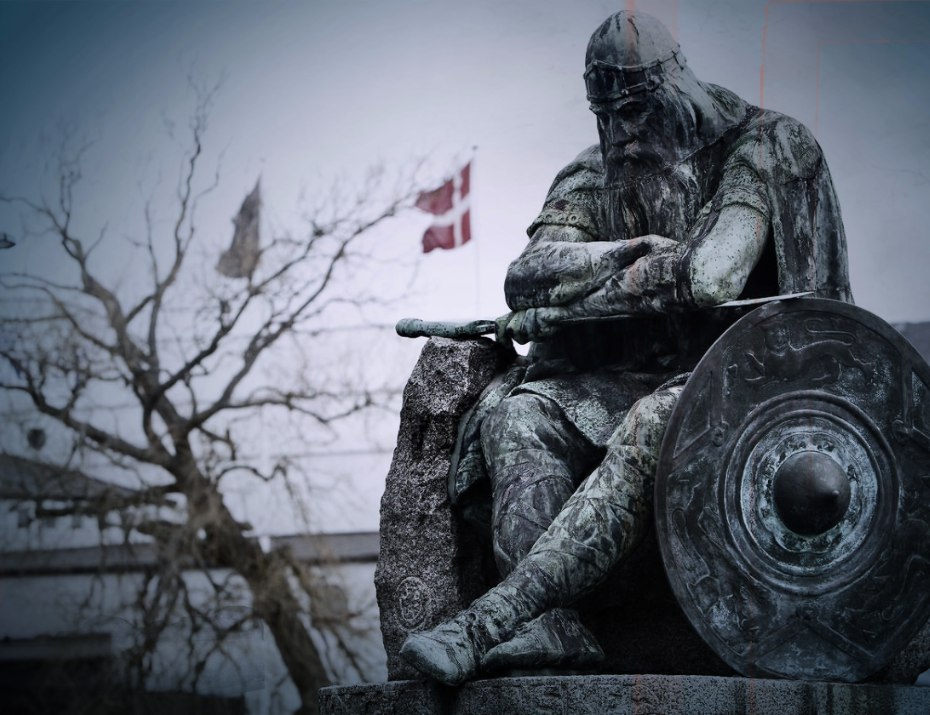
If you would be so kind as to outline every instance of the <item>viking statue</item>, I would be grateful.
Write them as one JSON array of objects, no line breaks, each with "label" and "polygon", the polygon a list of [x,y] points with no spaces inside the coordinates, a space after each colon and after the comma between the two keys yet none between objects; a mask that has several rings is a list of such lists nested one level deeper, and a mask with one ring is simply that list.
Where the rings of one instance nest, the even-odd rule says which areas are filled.
[{"label": "viking statue", "polygon": [[530,244],[508,269],[504,293],[513,312],[499,323],[499,334],[532,345],[528,369],[484,418],[468,451],[481,458],[462,460],[458,482],[464,488],[487,475],[492,486],[493,549],[502,581],[450,621],[409,637],[400,653],[420,671],[447,684],[458,684],[484,671],[554,665],[582,667],[596,663],[603,652],[571,606],[635,548],[652,518],[652,496],[658,450],[669,419],[690,370],[727,325],[710,307],[732,300],[800,292],[850,302],[844,231],[830,176],[819,146],[806,128],[790,117],[749,105],[728,90],[697,80],[666,28],[648,15],[618,12],[596,29],[586,49],[584,79],[600,139],[556,175],[541,212],[529,227]]}]

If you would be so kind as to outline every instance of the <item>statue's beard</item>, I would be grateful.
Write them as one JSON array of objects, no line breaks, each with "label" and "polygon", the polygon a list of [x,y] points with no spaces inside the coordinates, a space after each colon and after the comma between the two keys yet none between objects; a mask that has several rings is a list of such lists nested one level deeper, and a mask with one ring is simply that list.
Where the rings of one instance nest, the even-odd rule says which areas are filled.
[{"label": "statue's beard", "polygon": [[[619,160],[609,160],[605,168],[604,207],[611,241],[655,233],[666,236],[679,236],[685,228],[691,224],[704,201],[695,172],[684,166],[684,159],[655,151],[625,152]],[[625,148],[637,148],[628,144]]]},{"label": "statue's beard", "polygon": [[614,146],[609,149],[604,157],[607,185],[618,185],[638,176],[653,174],[665,168],[670,162],[669,155],[659,150],[652,142],[637,140],[621,146]]}]

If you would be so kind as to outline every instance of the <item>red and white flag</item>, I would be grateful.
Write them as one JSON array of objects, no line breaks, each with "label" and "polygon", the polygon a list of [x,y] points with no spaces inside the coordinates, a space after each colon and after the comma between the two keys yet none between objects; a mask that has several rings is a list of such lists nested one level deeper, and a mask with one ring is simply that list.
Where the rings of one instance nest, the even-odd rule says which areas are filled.
[{"label": "red and white flag", "polygon": [[427,253],[437,248],[452,249],[463,245],[471,239],[470,220],[470,161],[449,180],[434,190],[420,194],[415,204],[416,207],[436,217],[422,237],[423,252]]}]

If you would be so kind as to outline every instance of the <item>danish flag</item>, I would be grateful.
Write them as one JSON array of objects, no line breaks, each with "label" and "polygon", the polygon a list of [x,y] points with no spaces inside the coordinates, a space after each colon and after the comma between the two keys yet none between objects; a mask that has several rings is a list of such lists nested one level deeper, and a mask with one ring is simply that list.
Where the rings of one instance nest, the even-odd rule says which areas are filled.
[{"label": "danish flag", "polygon": [[470,222],[470,161],[450,179],[434,190],[421,193],[415,202],[416,207],[436,217],[422,237],[423,252],[427,253],[437,248],[452,249],[463,245],[471,239]]}]

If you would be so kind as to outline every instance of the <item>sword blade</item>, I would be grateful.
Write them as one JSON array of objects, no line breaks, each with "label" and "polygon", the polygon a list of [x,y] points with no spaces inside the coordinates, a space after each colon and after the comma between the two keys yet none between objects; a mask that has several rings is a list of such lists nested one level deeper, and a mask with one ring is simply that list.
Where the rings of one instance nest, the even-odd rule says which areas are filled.
[{"label": "sword blade", "polygon": [[[457,339],[473,338],[496,333],[496,322],[492,320],[477,320],[465,323],[442,321],[429,321],[413,318],[406,318],[399,320],[395,328],[398,335],[409,338],[426,337],[441,337]],[[708,306],[702,310],[729,309],[763,304],[781,300],[790,300],[813,295],[813,291],[767,297],[730,301],[714,306]],[[566,324],[575,324],[625,320],[642,316],[634,314],[616,314],[605,316],[582,316],[566,319],[560,322]]]},{"label": "sword blade", "polygon": [[713,308],[729,308],[763,304],[780,300],[790,300],[814,295],[813,291],[801,292],[768,297],[730,301],[714,306],[710,306]]}]

